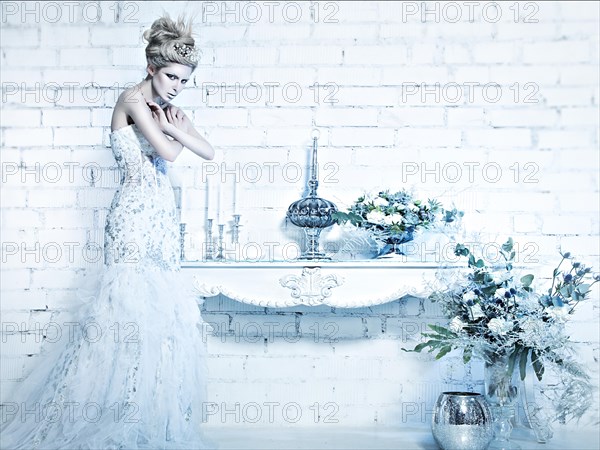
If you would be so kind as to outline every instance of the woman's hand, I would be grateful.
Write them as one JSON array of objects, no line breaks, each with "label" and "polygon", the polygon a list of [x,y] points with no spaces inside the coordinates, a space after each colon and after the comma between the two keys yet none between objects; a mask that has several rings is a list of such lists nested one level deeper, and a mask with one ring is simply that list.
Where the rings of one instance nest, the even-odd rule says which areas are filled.
[{"label": "woman's hand", "polygon": [[163,109],[156,103],[152,101],[146,101],[146,103],[150,109],[152,116],[153,120],[155,121],[159,128],[162,132],[168,134],[167,131],[170,125],[170,123]]},{"label": "woman's hand", "polygon": [[185,122],[186,117],[181,109],[173,105],[169,105],[165,110],[165,114],[168,122],[174,126],[178,129],[183,131],[187,133],[188,131],[188,126],[186,120]]},{"label": "woman's hand", "polygon": [[[180,146],[185,146],[194,153],[203,158],[209,160],[214,158],[215,152],[211,145],[197,132],[190,119],[178,108],[172,105],[168,105],[164,110],[156,103],[144,99],[150,111],[152,119],[148,118],[148,109],[143,114],[140,110],[140,118],[134,113],[130,114],[136,123],[140,122],[140,126],[143,121],[150,120],[154,120],[158,128],[163,134],[172,138]],[[180,152],[182,148],[178,148],[176,151],[167,155],[165,151],[163,158],[173,162]],[[157,141],[156,145],[153,140],[160,141],[158,137],[149,137],[144,134],[151,143],[156,149],[160,145]],[[149,129],[148,134],[153,133]]]}]

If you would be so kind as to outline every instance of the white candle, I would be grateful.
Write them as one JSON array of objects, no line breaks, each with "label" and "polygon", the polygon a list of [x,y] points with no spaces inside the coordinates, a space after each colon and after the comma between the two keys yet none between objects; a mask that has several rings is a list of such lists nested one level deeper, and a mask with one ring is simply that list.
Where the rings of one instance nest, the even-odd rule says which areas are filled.
[{"label": "white candle", "polygon": [[220,176],[217,180],[217,193],[218,191],[217,200],[217,224],[221,224],[222,222],[222,213],[221,209],[223,204],[222,199],[222,191],[223,193],[221,177],[220,179]]},{"label": "white candle", "polygon": [[209,219],[213,218],[211,208],[215,206],[212,203],[211,198],[213,194],[214,189],[212,177],[208,174],[206,177],[206,201],[207,219]]},{"label": "white candle", "polygon": [[233,184],[233,213],[234,215],[239,214],[238,209],[238,204],[237,206],[238,200],[238,184],[237,177],[234,177]]},{"label": "white candle", "polygon": [[181,197],[180,202],[180,223],[185,223],[184,219],[185,193],[185,189],[182,181],[182,184],[180,188],[180,193]]}]

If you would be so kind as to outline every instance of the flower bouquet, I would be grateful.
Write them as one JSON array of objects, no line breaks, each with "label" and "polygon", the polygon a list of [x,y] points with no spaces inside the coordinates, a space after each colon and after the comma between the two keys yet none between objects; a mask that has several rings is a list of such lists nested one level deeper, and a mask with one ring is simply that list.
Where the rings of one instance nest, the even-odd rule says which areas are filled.
[{"label": "flower bouquet", "polygon": [[399,245],[414,239],[414,233],[420,229],[429,228],[442,214],[444,222],[452,222],[463,215],[462,211],[452,210],[444,210],[440,202],[434,199],[426,202],[413,198],[411,194],[404,190],[392,193],[388,190],[380,192],[376,195],[364,195],[360,197],[348,208],[347,212],[338,211],[332,215],[334,219],[339,225],[348,222],[357,227],[368,231],[380,245],[379,254],[396,253],[402,254]]},{"label": "flower bouquet", "polygon": [[[440,359],[454,349],[461,349],[465,364],[475,355],[484,360],[486,371],[486,396],[501,407],[509,404],[516,396],[516,389],[510,379],[517,370],[521,380],[525,379],[528,367],[532,367],[537,379],[541,381],[547,367],[551,366],[560,379],[558,393],[552,400],[557,411],[553,419],[563,422],[568,418],[580,418],[591,405],[593,400],[590,379],[584,368],[574,357],[574,350],[564,325],[579,303],[586,300],[592,292],[591,287],[600,280],[600,275],[591,273],[591,268],[571,259],[570,253],[563,253],[561,261],[552,273],[551,287],[539,295],[532,286],[534,276],[530,274],[518,277],[513,274],[514,250],[511,238],[498,250],[504,262],[499,266],[489,266],[481,259],[477,259],[462,243],[456,246],[455,255],[468,258],[468,273],[462,275],[445,289],[432,293],[429,299],[440,304],[443,312],[451,320],[448,327],[429,325],[432,332],[423,334],[428,339],[411,350],[419,352],[425,349],[436,353],[436,359]],[[570,267],[560,269],[565,261],[570,261]]]}]

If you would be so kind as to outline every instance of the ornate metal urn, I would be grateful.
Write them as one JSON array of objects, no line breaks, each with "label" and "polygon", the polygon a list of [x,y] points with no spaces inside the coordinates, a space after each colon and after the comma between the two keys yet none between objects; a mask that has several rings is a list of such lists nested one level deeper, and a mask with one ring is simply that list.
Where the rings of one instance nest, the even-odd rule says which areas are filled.
[{"label": "ornate metal urn", "polygon": [[321,259],[331,259],[323,253],[319,251],[319,237],[322,230],[334,224],[334,220],[331,215],[338,210],[336,206],[333,202],[324,199],[317,196],[318,179],[317,148],[318,135],[313,134],[313,142],[311,172],[311,176],[307,184],[309,189],[308,195],[290,205],[287,212],[287,218],[295,225],[304,229],[306,237],[305,248],[299,258],[308,260]]}]

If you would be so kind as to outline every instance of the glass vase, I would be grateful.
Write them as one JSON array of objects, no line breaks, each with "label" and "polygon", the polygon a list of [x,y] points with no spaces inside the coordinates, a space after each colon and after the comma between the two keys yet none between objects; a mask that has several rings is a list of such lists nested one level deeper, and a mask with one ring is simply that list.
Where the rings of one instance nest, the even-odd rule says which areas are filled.
[{"label": "glass vase", "polygon": [[485,396],[491,408],[493,419],[494,437],[487,449],[502,450],[509,450],[520,449],[519,445],[511,441],[511,435],[513,428],[513,421],[517,404],[518,388],[518,375],[515,370],[510,370],[509,361],[509,354],[495,355],[485,362],[485,368],[484,372],[485,382]]},{"label": "glass vase", "polygon": [[541,382],[538,381],[534,372],[530,365],[528,365],[525,380],[522,381],[520,387],[520,401],[523,409],[522,420],[522,424],[532,429],[535,434],[538,443],[547,443],[553,436],[553,431],[551,421],[549,416],[546,411],[552,408],[547,399],[541,393]]}]

